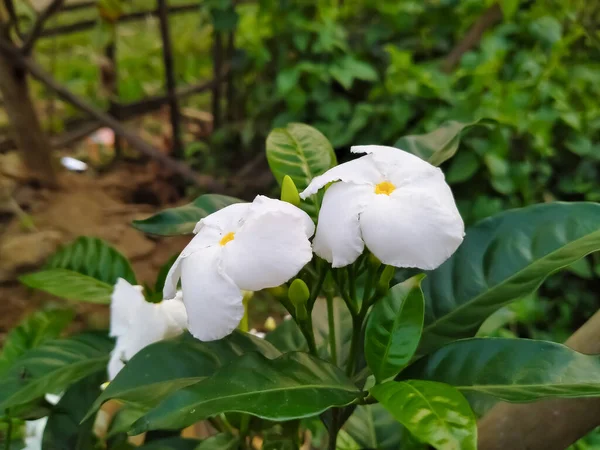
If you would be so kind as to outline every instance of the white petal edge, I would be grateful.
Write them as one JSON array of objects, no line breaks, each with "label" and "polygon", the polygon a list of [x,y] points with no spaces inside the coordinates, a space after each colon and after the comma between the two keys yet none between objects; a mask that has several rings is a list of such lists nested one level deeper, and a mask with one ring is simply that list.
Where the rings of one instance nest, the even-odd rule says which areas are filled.
[{"label": "white petal edge", "polygon": [[112,337],[120,336],[127,332],[137,309],[145,300],[141,290],[142,286],[132,286],[129,282],[122,278],[118,278],[111,296],[110,313],[110,326],[109,335]]},{"label": "white petal edge", "polygon": [[311,238],[314,233],[315,229],[314,223],[308,214],[299,208],[289,203],[279,200],[270,198],[259,194],[253,201],[250,211],[250,216],[257,216],[269,212],[282,212],[290,215],[300,220],[303,224],[307,238]]},{"label": "white petal edge", "polygon": [[325,194],[319,214],[317,229],[313,244],[313,250],[317,255],[331,263],[334,268],[345,266],[354,262],[364,250],[364,245],[359,224],[359,216],[375,195],[373,186],[367,185],[360,185],[342,182],[338,182],[330,187]]},{"label": "white petal edge", "polygon": [[373,185],[378,183],[382,178],[380,171],[375,164],[372,156],[367,155],[348,162],[340,164],[330,169],[323,174],[313,178],[307,188],[299,195],[302,199],[306,198],[317,193],[320,189],[330,182],[341,181],[348,183],[363,184]]},{"label": "white petal edge", "polygon": [[212,227],[222,232],[227,233],[231,231],[236,231],[239,226],[239,221],[247,214],[251,204],[249,203],[234,203],[223,208],[207,216],[199,221],[194,228],[194,233],[198,233],[203,227]]},{"label": "white petal edge", "polygon": [[183,299],[188,317],[188,329],[193,336],[202,341],[210,341],[220,339],[231,333],[238,325],[244,314],[241,291],[230,278],[223,271],[221,267],[221,246],[206,248],[194,253],[181,261],[181,272]]},{"label": "white petal edge", "polygon": [[374,200],[361,214],[360,223],[363,239],[368,249],[385,264],[397,267],[411,267],[427,270],[435,269],[451,256],[462,242],[464,235],[464,224],[452,199],[452,204],[443,203],[442,199],[452,198],[449,188],[443,181],[434,189],[407,189],[395,191],[392,196],[376,195]]},{"label": "white petal edge", "polygon": [[266,288],[279,286],[295,276],[312,258],[312,251],[306,230],[306,225],[298,219],[297,214],[291,214],[281,211],[269,211],[251,217],[235,236],[235,239],[223,247],[223,270],[235,283],[240,289],[254,291]]}]

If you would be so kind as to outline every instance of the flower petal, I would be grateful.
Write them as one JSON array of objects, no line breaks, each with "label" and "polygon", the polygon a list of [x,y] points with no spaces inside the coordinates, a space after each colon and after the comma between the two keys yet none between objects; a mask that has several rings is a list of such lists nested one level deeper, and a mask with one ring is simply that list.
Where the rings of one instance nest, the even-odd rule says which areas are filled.
[{"label": "flower petal", "polygon": [[314,233],[315,229],[314,223],[308,214],[299,208],[289,203],[280,200],[272,199],[266,196],[258,195],[253,202],[250,211],[250,216],[256,216],[268,212],[276,212],[280,211],[295,217],[303,223],[307,238],[311,238]]},{"label": "flower petal", "polygon": [[122,369],[124,367],[126,359],[125,354],[125,349],[123,343],[123,338],[118,338],[116,342],[115,348],[112,350],[110,358],[107,369],[109,381],[112,381]]},{"label": "flower petal", "polygon": [[384,263],[398,267],[414,267],[426,270],[435,269],[454,253],[463,240],[464,234],[464,224],[455,204],[449,187],[442,181],[416,189],[405,188],[397,189],[390,195],[375,195],[373,200],[360,216],[360,226],[364,242],[370,251]]},{"label": "flower petal", "polygon": [[360,185],[349,183],[340,182],[333,185],[326,191],[319,214],[317,230],[313,243],[314,253],[331,263],[334,268],[345,266],[354,262],[364,250],[364,245],[359,224],[359,216],[375,195],[372,185]]},{"label": "flower petal", "polygon": [[212,227],[222,232],[227,233],[232,231],[235,232],[239,227],[239,222],[247,213],[250,207],[251,203],[234,203],[215,212],[200,220],[196,225],[193,233],[198,233],[203,227]]},{"label": "flower petal", "polygon": [[351,146],[351,152],[356,153],[367,153],[372,156],[375,165],[382,174],[384,179],[393,183],[397,189],[398,188],[414,183],[421,183],[429,178],[444,179],[443,172],[438,168],[410,153],[393,147],[375,145]]},{"label": "flower petal", "polygon": [[300,195],[303,200],[319,191],[322,187],[331,182],[337,181],[341,181],[349,183],[373,185],[381,181],[382,177],[379,169],[375,164],[372,156],[363,156],[363,157],[344,163],[334,167],[323,174],[312,179],[309,185]]},{"label": "flower petal", "polygon": [[145,303],[145,299],[141,291],[141,286],[134,286],[122,278],[118,278],[111,296],[110,315],[110,326],[109,335],[112,337],[121,336],[127,332],[137,309],[143,303]]},{"label": "flower petal", "polygon": [[216,246],[206,248],[187,257],[181,262],[181,273],[183,296],[183,301],[187,310],[189,330],[194,337],[203,341],[217,340],[229,334],[236,328],[244,314],[241,291],[228,276],[223,273],[220,260],[222,247]]},{"label": "flower petal", "polygon": [[235,283],[240,289],[254,291],[270,287],[276,287],[287,281],[298,273],[312,258],[312,252],[303,221],[299,221],[296,215],[291,215],[281,211],[267,212],[251,217],[235,236],[235,239],[224,247],[223,260],[223,270]]}]

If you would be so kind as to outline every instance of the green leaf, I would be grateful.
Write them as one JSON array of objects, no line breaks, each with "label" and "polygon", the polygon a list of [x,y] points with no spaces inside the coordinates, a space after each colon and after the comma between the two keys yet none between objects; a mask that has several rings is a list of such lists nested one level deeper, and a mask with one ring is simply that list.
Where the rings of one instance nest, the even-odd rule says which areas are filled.
[{"label": "green leaf", "polygon": [[218,369],[248,352],[259,352],[270,358],[277,358],[281,353],[268,342],[246,333],[236,331],[224,339],[208,342],[199,341],[186,333],[174,339],[161,341],[146,347],[137,353],[125,366],[100,396],[90,410],[90,414],[108,400],[116,399],[138,408],[151,408],[174,392],[210,376]]},{"label": "green leaf", "polygon": [[[347,362],[350,352],[352,333],[352,317],[343,300],[339,297],[335,297],[333,303],[336,345],[336,350],[338,361],[338,365],[345,366]],[[329,328],[327,305],[325,299],[321,298],[316,301],[313,309],[312,316],[316,343],[321,357],[325,359],[330,359]]]},{"label": "green leaf", "polygon": [[0,374],[5,372],[14,362],[27,351],[37,347],[49,340],[57,338],[63,330],[67,327],[74,317],[74,311],[70,309],[52,309],[54,310],[39,311],[34,313],[29,316],[16,327],[10,331],[6,337],[0,362]]},{"label": "green leaf", "polygon": [[398,382],[392,381],[373,387],[370,392],[387,410],[419,440],[428,444],[439,450],[477,450],[477,429],[476,420],[465,398],[453,387],[445,384],[428,381],[416,380]]},{"label": "green leaf", "polygon": [[111,300],[111,295],[113,291],[113,286],[86,275],[66,269],[51,269],[24,275],[19,277],[19,281],[31,288],[38,289],[61,298],[92,303],[109,304]]},{"label": "green leaf", "polygon": [[479,125],[493,124],[494,122],[488,119],[478,119],[471,122],[461,122],[453,120],[444,122],[442,126],[431,132],[426,134],[405,136],[399,139],[395,144],[396,147],[411,153],[437,166],[454,156],[459,146],[462,132],[474,126]]},{"label": "green leaf", "polygon": [[534,292],[548,275],[576,261],[589,253],[600,249],[600,204],[588,203],[566,203],[559,202],[537,205],[505,212],[484,220],[467,230],[464,242],[453,256],[438,268],[430,272],[422,284],[426,305],[425,324],[419,350],[419,354],[425,354],[452,340],[474,336],[485,319],[501,307]]},{"label": "green leaf", "polygon": [[206,194],[199,197],[191,203],[183,206],[164,210],[146,219],[133,221],[133,226],[138,229],[144,232],[157,235],[174,235],[191,234],[197,222],[201,219],[229,205],[242,202],[242,200],[232,197],[216,194]]},{"label": "green leaf", "polygon": [[207,439],[202,441],[194,450],[237,450],[239,447],[239,438],[229,433],[219,433],[219,434],[212,436]]},{"label": "green leaf", "polygon": [[451,161],[450,166],[446,174],[446,179],[449,184],[461,183],[470,179],[476,173],[480,166],[480,162],[477,156],[474,152],[465,151],[460,153]]},{"label": "green leaf", "polygon": [[410,362],[418,346],[422,330],[424,317],[424,300],[420,285],[424,275],[421,274],[411,278],[391,288],[385,297],[378,301],[374,306],[371,312],[366,326],[365,345],[365,356],[367,362],[378,382],[394,376]]},{"label": "green leaf", "polygon": [[504,18],[508,20],[512,18],[516,13],[518,11],[520,0],[500,0],[500,4]]},{"label": "green leaf", "polygon": [[347,405],[359,398],[362,394],[351,381],[343,374],[339,368],[305,353],[296,352],[285,354],[273,361],[258,353],[248,353],[216,372],[212,377],[176,392],[134,425],[133,430],[135,434],[154,429],[178,429],[214,415],[226,412],[239,412],[251,414],[264,419],[280,421],[297,419],[316,415],[332,407],[339,407]]},{"label": "green leaf", "polygon": [[[145,444],[140,447],[136,447],[136,449],[145,450],[197,450],[201,448],[202,442],[196,439],[183,438],[178,436],[176,437],[172,437],[156,440]],[[215,450],[222,450],[218,447],[215,447]]]},{"label": "green leaf", "polygon": [[[337,160],[333,148],[325,136],[316,129],[308,125],[297,123],[292,123],[283,128],[275,129],[268,135],[266,145],[266,154],[269,165],[277,181],[281,185],[284,175],[290,175],[300,193],[304,190],[313,178],[323,173],[337,164]],[[314,199],[307,202],[303,202],[301,206],[315,217],[317,206]],[[312,200],[313,205],[309,205]]]},{"label": "green leaf", "polygon": [[163,291],[166,278],[170,269],[179,255],[180,254],[175,254],[167,260],[167,262],[160,267],[154,287],[154,291],[160,295],[159,301],[162,299],[162,291]]},{"label": "green leaf", "polygon": [[48,450],[57,449],[85,450],[93,448],[94,438],[92,431],[93,419],[88,420],[82,424],[81,421],[88,409],[100,393],[100,387],[106,379],[106,371],[102,370],[83,379],[69,387],[49,416],[43,435],[43,448]]},{"label": "green leaf", "polygon": [[283,353],[294,351],[308,351],[308,346],[305,339],[295,321],[290,319],[291,320],[285,320],[274,330],[266,335],[265,340],[272,344]]},{"label": "green leaf", "polygon": [[343,427],[353,439],[363,448],[383,450],[396,450],[401,447],[403,430],[402,427],[386,409],[381,404],[375,404],[371,405],[361,405],[357,407],[355,411]]},{"label": "green leaf", "polygon": [[49,259],[45,266],[45,269],[67,269],[96,279],[112,286],[115,284],[118,278],[122,278],[136,286],[137,281],[132,268],[128,260],[119,252],[109,244],[101,239],[83,236],[78,238],[73,242],[63,247]]},{"label": "green leaf", "polygon": [[114,347],[114,342],[103,334],[89,332],[69,338],[50,341],[25,353],[22,357],[18,359],[0,380],[0,409],[4,409],[42,397],[47,393],[61,391],[71,384],[93,373],[106,369],[110,351]]},{"label": "green leaf", "polygon": [[398,378],[418,378],[446,383],[454,386],[465,394],[474,393],[484,393],[510,402],[526,402],[548,397],[575,397],[600,396],[600,356],[581,354],[561,344],[544,341],[521,339],[487,338],[472,338],[458,341],[447,345],[410,366]]}]

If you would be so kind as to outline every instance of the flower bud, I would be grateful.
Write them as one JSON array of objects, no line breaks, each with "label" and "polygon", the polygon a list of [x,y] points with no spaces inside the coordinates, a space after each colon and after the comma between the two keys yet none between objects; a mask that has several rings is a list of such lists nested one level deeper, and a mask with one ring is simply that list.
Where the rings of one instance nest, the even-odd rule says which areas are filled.
[{"label": "flower bud", "polygon": [[310,292],[307,285],[303,280],[299,279],[295,279],[291,284],[288,293],[288,297],[295,307],[296,311],[296,315],[298,320],[307,320],[308,314],[306,307],[307,302],[310,297]]},{"label": "flower bud", "polygon": [[292,179],[289,175],[285,175],[282,182],[281,189],[281,200],[289,203],[295,206],[300,206],[300,199],[297,187]]},{"label": "flower bud", "polygon": [[395,271],[395,267],[387,265],[384,269],[378,283],[377,288],[377,294],[381,296],[386,295],[389,288],[390,283],[394,275]]},{"label": "flower bud", "polygon": [[277,325],[275,320],[273,317],[269,316],[265,321],[265,322],[263,326],[265,330],[269,331],[273,331],[276,327]]}]

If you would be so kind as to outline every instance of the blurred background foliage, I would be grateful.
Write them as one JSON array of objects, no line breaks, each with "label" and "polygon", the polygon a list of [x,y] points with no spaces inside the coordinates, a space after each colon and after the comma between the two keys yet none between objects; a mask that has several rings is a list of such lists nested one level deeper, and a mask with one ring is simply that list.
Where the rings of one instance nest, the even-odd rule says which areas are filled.
[{"label": "blurred background foliage", "polygon": [[[209,78],[212,72],[211,39],[212,31],[235,32],[236,55],[232,63],[236,82],[235,119],[202,141],[189,143],[187,155],[196,168],[224,173],[263,152],[264,140],[270,129],[293,121],[314,125],[331,140],[342,161],[351,145],[373,143],[392,145],[403,135],[429,132],[449,120],[472,121],[480,117],[496,120],[496,126],[466,129],[457,155],[442,166],[452,187],[465,221],[470,224],[503,210],[551,200],[600,202],[600,2],[581,0],[413,0],[260,0],[254,1],[211,0],[199,2],[198,12],[171,16],[177,81],[182,85]],[[117,93],[121,101],[130,101],[161,92],[164,76],[157,20],[150,18],[143,23],[119,25],[114,31],[100,23],[94,31],[43,40],[37,51],[38,60],[73,91],[105,106],[109,98],[102,93],[99,73],[103,47],[113,31],[118,35],[117,60],[120,76]],[[600,257],[593,255],[549,279],[537,295],[500,310],[484,324],[480,334],[529,337],[562,341],[597,310],[600,287]],[[467,50],[455,62],[449,59],[474,25],[486,17],[490,22]],[[54,19],[54,26],[80,20],[90,12],[74,12]],[[186,100],[185,104],[208,109],[209,94]],[[125,11],[146,7],[144,0],[124,1]],[[42,99],[50,95],[36,85],[36,95]],[[170,5],[189,4],[189,0],[171,0]],[[588,448],[584,441],[575,448]],[[65,113],[75,113],[63,105]]]}]

